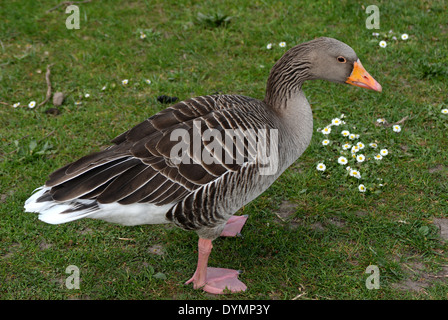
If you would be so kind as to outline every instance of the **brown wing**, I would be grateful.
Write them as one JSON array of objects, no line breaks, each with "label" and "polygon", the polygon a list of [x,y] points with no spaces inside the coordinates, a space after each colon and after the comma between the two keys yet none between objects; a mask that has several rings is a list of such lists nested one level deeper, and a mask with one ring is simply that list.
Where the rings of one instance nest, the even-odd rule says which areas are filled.
[{"label": "brown wing", "polygon": [[[61,201],[76,199],[95,199],[100,203],[118,202],[124,204],[149,202],[157,205],[174,204],[195,190],[215,180],[228,171],[236,171],[246,162],[256,157],[252,139],[241,139],[248,129],[264,128],[270,120],[257,118],[261,113],[254,112],[262,103],[254,99],[238,96],[205,96],[187,100],[174,105],[149,118],[113,140],[114,145],[102,151],[88,155],[52,173],[45,185],[52,187],[50,192],[54,200]],[[226,144],[232,138],[235,144]],[[183,152],[171,154],[178,149]],[[213,131],[214,137],[207,137]],[[245,142],[236,144],[236,140]],[[216,154],[222,149],[222,155]],[[236,136],[228,136],[236,132]]]}]

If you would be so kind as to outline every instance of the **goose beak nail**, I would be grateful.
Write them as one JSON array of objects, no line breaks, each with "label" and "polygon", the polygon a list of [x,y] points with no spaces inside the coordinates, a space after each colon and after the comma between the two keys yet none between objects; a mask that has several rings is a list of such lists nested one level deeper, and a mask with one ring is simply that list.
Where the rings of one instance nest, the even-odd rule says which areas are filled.
[{"label": "goose beak nail", "polygon": [[353,71],[346,81],[346,83],[356,86],[373,90],[380,92],[382,91],[382,87],[364,68],[361,63],[359,59],[354,63]]}]

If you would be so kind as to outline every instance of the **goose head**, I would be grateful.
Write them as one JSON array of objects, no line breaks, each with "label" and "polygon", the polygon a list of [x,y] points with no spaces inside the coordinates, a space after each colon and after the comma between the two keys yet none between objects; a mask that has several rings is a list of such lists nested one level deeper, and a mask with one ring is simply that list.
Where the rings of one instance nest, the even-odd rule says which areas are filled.
[{"label": "goose head", "polygon": [[333,38],[328,38],[322,37],[304,44],[311,47],[308,58],[311,62],[311,66],[309,71],[310,79],[321,79],[339,83],[345,83],[364,88],[381,92],[383,87],[366,71],[354,50],[346,44]]},{"label": "goose head", "polygon": [[298,45],[288,50],[276,63],[271,70],[267,83],[265,101],[273,107],[283,106],[286,98],[292,94],[295,90],[300,90],[304,81],[316,79],[320,79],[338,83],[349,84],[356,86],[381,92],[383,87],[365,70],[360,60],[354,50],[346,44],[333,38],[321,37]]}]

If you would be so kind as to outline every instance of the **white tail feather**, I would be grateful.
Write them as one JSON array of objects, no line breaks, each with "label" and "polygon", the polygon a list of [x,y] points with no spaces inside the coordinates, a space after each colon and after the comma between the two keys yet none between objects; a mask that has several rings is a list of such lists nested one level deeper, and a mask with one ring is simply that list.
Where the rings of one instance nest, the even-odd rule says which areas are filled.
[{"label": "white tail feather", "polygon": [[66,213],[61,213],[67,210],[74,209],[81,204],[92,204],[95,200],[76,199],[63,202],[53,201],[55,200],[40,202],[36,200],[51,188],[43,186],[35,190],[35,193],[26,201],[24,206],[26,212],[32,212],[39,213],[39,220],[51,224],[60,224],[84,218],[90,218],[103,220],[114,223],[125,225],[158,224],[170,222],[165,217],[166,212],[172,207],[172,204],[160,206],[148,203],[138,203],[126,205],[122,205],[118,203],[102,204],[98,203],[96,209],[88,208]]}]

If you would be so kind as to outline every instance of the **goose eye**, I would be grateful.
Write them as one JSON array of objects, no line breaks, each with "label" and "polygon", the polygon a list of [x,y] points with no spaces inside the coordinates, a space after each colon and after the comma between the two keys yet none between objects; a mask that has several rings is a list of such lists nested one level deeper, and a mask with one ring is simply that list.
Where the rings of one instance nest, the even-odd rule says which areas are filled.
[{"label": "goose eye", "polygon": [[338,56],[340,57],[337,57],[338,62],[342,63],[346,63],[346,59],[342,56]]}]

